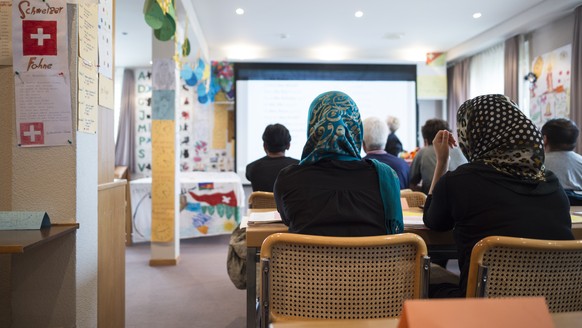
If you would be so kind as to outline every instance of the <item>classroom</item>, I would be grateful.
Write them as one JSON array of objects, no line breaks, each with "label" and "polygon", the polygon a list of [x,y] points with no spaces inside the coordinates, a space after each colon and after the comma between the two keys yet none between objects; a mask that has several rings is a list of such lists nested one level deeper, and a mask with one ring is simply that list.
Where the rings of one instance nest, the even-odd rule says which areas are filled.
[{"label": "classroom", "polygon": [[[582,122],[582,0],[380,1],[360,1],[56,0],[0,0],[0,135],[0,327],[388,327],[471,326],[471,319],[502,327],[582,327],[582,219],[582,149],[578,128]],[[538,278],[559,292],[524,292],[511,282],[502,287],[512,291],[496,294],[497,267],[476,262],[476,253],[493,262],[485,247],[504,242],[542,248],[544,262]],[[328,290],[314,253],[277,255],[275,248],[288,239],[307,247],[337,249],[340,266]],[[270,177],[268,165],[253,173],[253,164],[271,158],[287,159]],[[267,139],[269,127],[272,134],[283,133],[285,142],[272,150]],[[416,250],[399,267],[394,264],[403,245]],[[319,310],[319,292],[341,300]],[[549,140],[566,131],[575,137],[566,145]],[[395,136],[399,147],[387,164],[388,142]],[[279,268],[278,256],[292,258],[291,266]],[[266,181],[271,188],[257,187],[257,180]],[[321,134],[335,143],[322,145]],[[530,275],[525,263],[517,268]],[[421,162],[434,159],[427,169]],[[568,249],[568,255],[550,253]],[[474,223],[461,221],[469,215]]]}]

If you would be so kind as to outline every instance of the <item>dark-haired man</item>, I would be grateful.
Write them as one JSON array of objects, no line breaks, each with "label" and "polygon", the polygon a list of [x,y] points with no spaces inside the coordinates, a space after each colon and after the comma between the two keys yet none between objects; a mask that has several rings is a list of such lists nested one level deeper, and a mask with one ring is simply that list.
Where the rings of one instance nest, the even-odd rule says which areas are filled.
[{"label": "dark-haired man", "polygon": [[[421,130],[425,147],[419,150],[415,156],[411,165],[410,178],[410,188],[417,191],[421,191],[426,194],[428,193],[432,180],[436,164],[436,154],[432,142],[437,133],[441,130],[450,130],[447,122],[441,119],[434,118],[427,120]],[[466,159],[459,148],[455,146],[449,153],[450,158],[448,170],[452,171],[461,165],[467,163]],[[421,181],[421,186],[419,189],[418,185]]]},{"label": "dark-haired man", "polygon": [[561,118],[549,120],[545,123],[541,130],[544,139],[545,157],[545,167],[555,173],[567,194],[571,205],[582,205],[582,156],[574,152],[579,134],[579,130],[575,123],[568,119]]},{"label": "dark-haired man", "polygon": [[273,187],[280,170],[289,165],[298,164],[298,160],[285,156],[285,153],[290,147],[291,136],[287,128],[279,123],[267,125],[262,136],[263,146],[266,156],[263,157],[247,165],[246,170],[246,177],[251,183],[253,191],[262,191],[273,192]]}]

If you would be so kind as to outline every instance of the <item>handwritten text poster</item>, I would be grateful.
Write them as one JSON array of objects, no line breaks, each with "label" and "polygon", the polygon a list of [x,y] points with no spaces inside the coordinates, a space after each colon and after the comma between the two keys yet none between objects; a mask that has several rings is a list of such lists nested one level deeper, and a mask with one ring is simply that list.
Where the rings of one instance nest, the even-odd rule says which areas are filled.
[{"label": "handwritten text poster", "polygon": [[98,8],[97,3],[84,3],[79,5],[79,56],[84,60],[96,67],[97,66],[98,50],[97,48],[98,44],[98,31],[97,27],[98,19]]},{"label": "handwritten text poster", "polygon": [[14,77],[15,88],[16,116],[16,125],[18,146],[29,147],[66,145],[72,143],[72,116],[69,84],[65,76],[59,75],[47,75],[21,74]]},{"label": "handwritten text poster", "polygon": [[13,69],[20,74],[41,72],[47,74],[68,74],[68,58],[67,17],[66,0],[50,0],[50,8],[43,0],[28,0],[26,1],[16,2],[12,9],[12,23]]},{"label": "handwritten text poster", "polygon": [[152,179],[152,242],[169,242],[174,240],[175,214],[175,208],[174,206],[176,194],[175,185],[175,150],[174,146],[175,136],[175,122],[172,120],[152,120],[152,138],[153,142],[152,147],[153,172],[154,179]]},{"label": "handwritten text poster", "polygon": [[12,24],[12,0],[0,0],[0,65],[12,65]]},{"label": "handwritten text poster", "polygon": [[80,60],[78,68],[78,128],[77,126],[78,131],[88,133],[97,133],[98,113],[98,105],[97,94],[98,90],[96,69]]},{"label": "handwritten text poster", "polygon": [[108,78],[100,73],[99,75],[99,92],[98,99],[99,105],[110,109],[114,109],[114,85],[113,80]]}]

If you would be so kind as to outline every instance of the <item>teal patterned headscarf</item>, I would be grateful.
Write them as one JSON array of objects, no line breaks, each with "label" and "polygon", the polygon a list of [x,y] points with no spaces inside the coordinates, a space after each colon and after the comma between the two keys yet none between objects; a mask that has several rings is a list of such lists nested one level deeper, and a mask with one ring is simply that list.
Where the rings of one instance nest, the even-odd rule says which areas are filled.
[{"label": "teal patterned headscarf", "polygon": [[309,109],[307,142],[304,147],[301,159],[300,165],[313,164],[324,158],[330,158],[344,161],[361,160],[360,154],[362,143],[363,128],[358,108],[353,99],[343,92],[335,91],[330,91],[317,96],[311,104]]},{"label": "teal patterned headscarf", "polygon": [[[354,161],[361,160],[360,152],[362,146],[363,132],[362,123],[357,105],[349,95],[339,91],[330,91],[317,96],[310,106],[308,120],[308,130],[307,141],[303,150],[300,165],[308,165],[313,164],[323,159],[333,159],[343,161]],[[403,233],[403,219],[400,198],[400,185],[396,173],[387,165],[376,160],[371,160],[376,170],[379,179],[380,193],[383,204],[387,234]]]}]

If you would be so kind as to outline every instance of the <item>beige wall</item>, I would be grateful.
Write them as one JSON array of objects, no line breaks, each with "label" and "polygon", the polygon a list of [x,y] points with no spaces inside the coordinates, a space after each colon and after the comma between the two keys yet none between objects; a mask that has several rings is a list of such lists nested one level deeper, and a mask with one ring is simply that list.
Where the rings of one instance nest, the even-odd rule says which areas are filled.
[{"label": "beige wall", "polygon": [[528,38],[530,42],[530,59],[534,59],[536,57],[571,43],[573,38],[574,18],[574,14],[572,13],[564,17],[556,20],[536,30],[529,34]]},{"label": "beige wall", "polygon": [[[65,327],[96,327],[97,318],[97,136],[90,134],[74,134],[72,145],[54,147],[16,148],[15,127],[14,80],[11,66],[2,66],[0,70],[0,154],[0,210],[47,211],[53,223],[79,223],[80,227],[77,233],[11,257],[12,271],[10,286],[12,297],[12,309],[13,327],[40,327],[44,326]],[[72,124],[76,132],[77,76],[77,14],[75,5],[68,5],[69,29],[69,53],[71,86]],[[3,306],[0,310],[0,317],[6,314]]]}]

